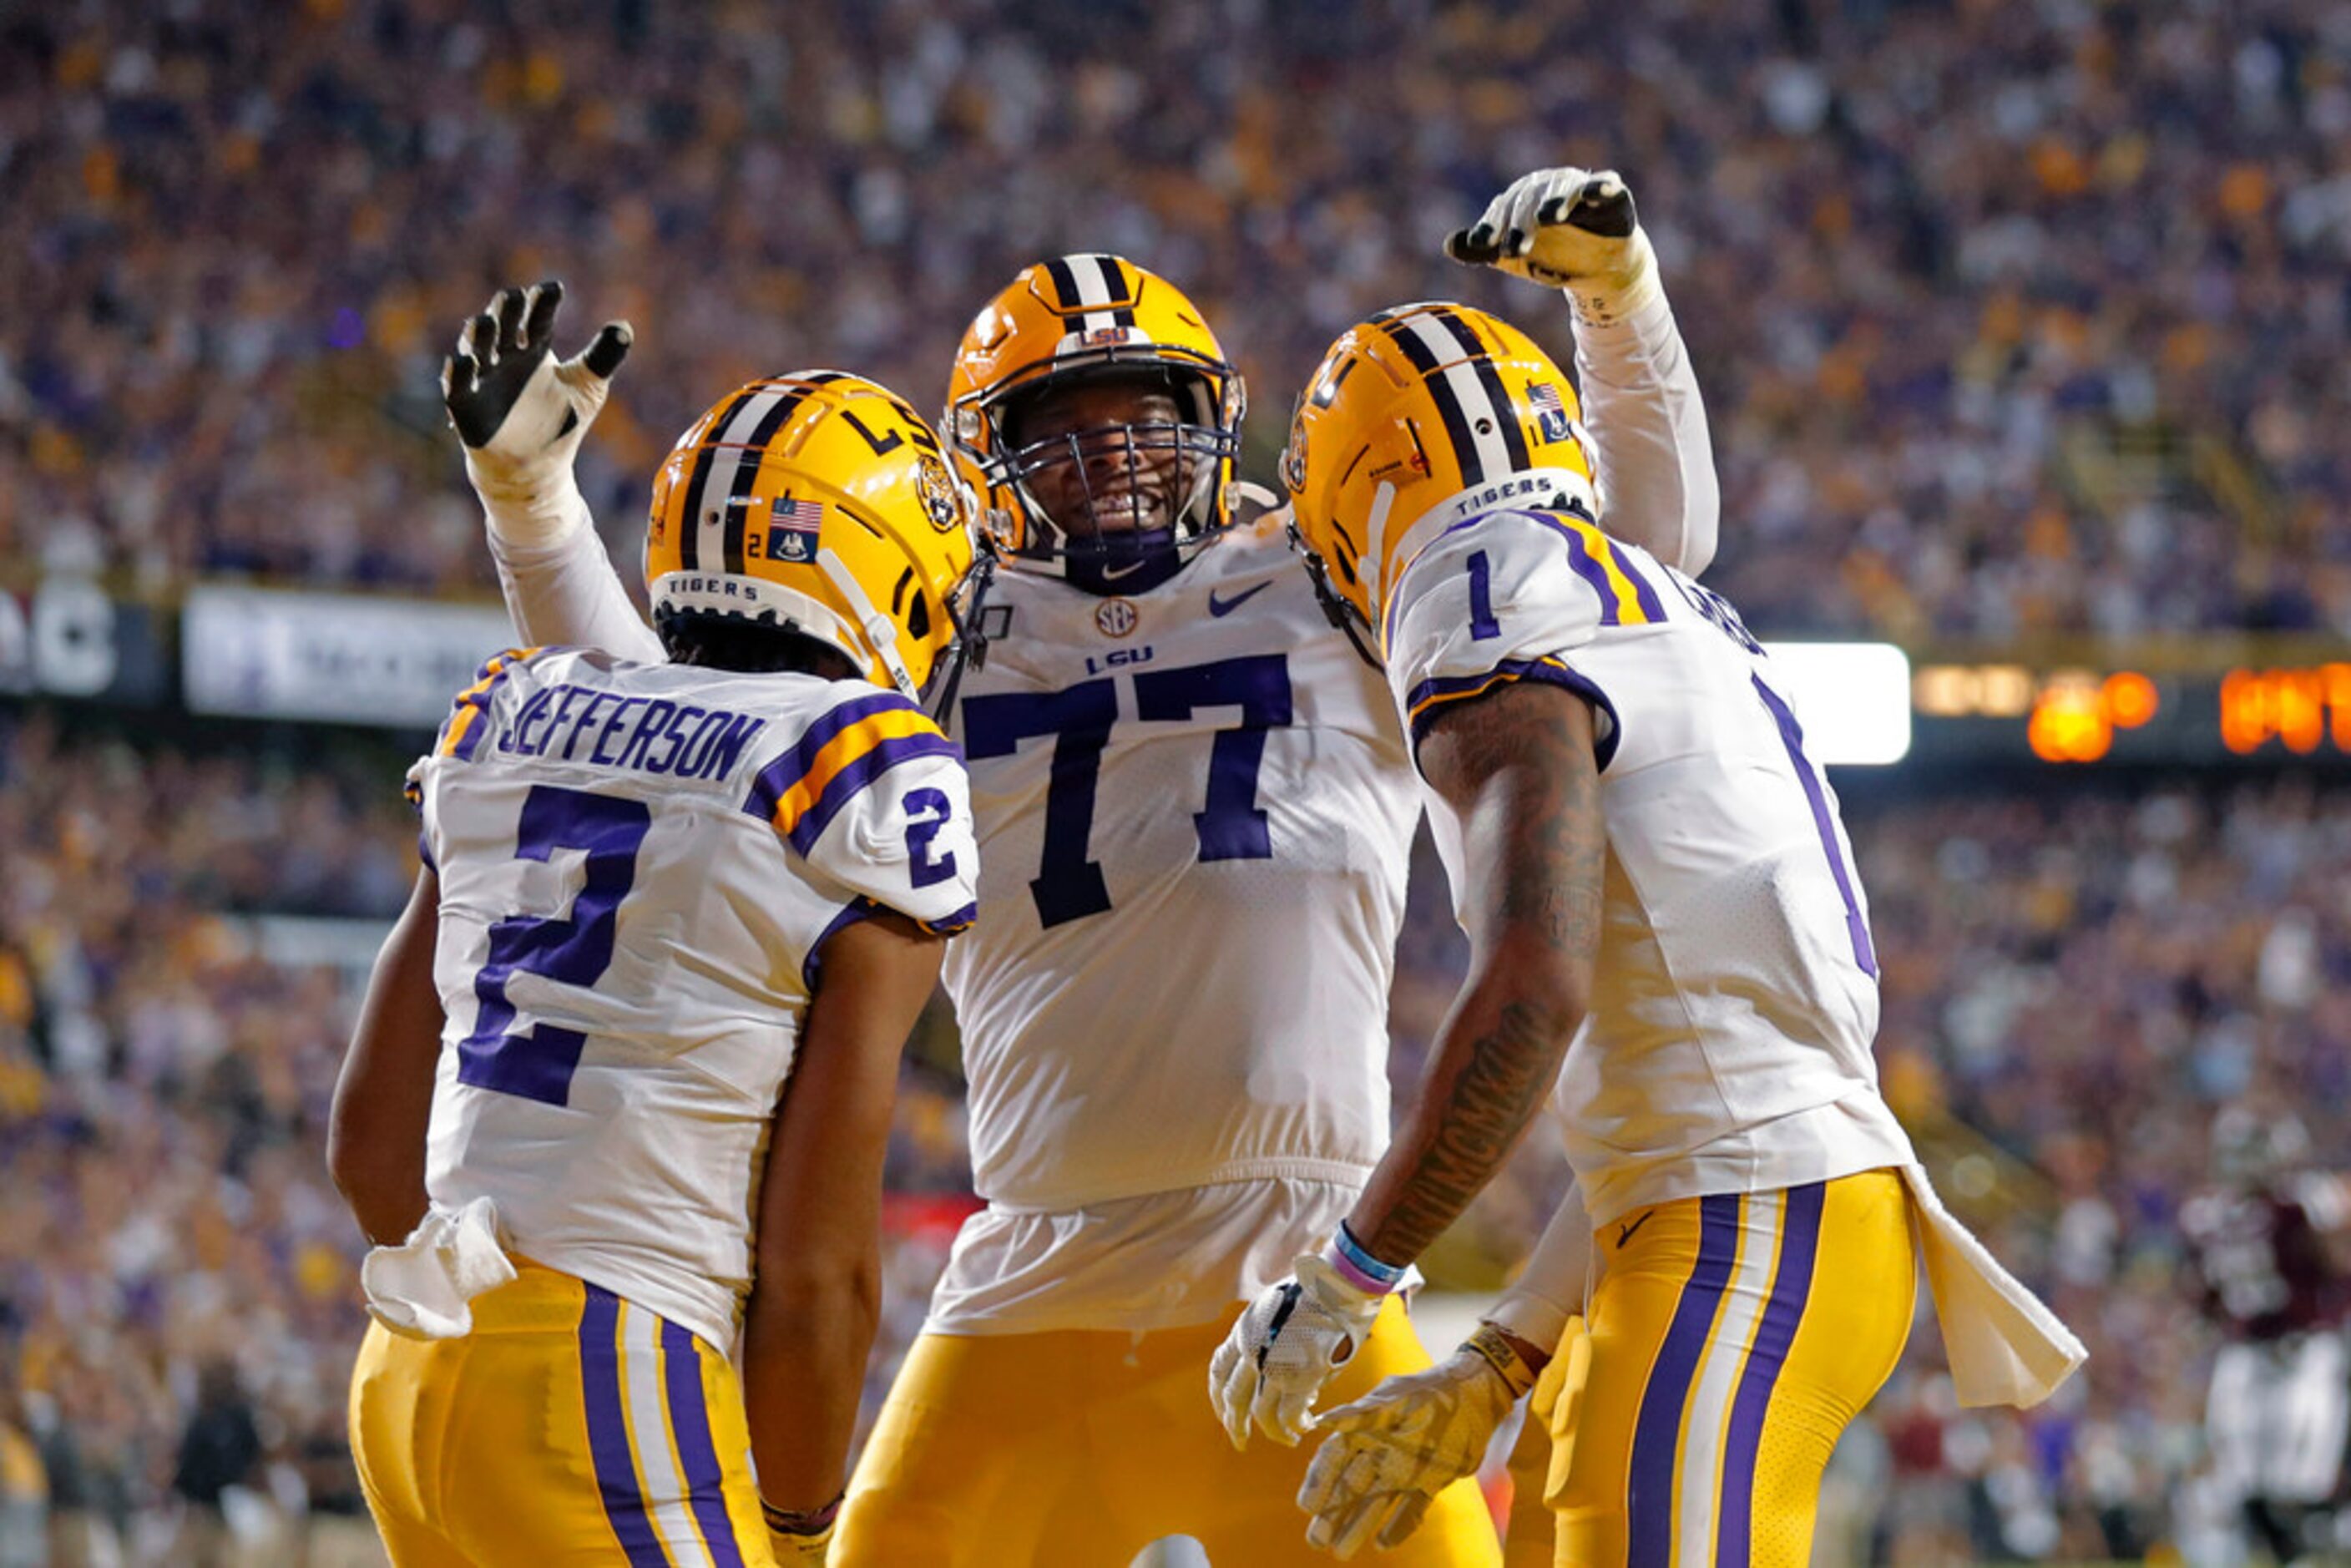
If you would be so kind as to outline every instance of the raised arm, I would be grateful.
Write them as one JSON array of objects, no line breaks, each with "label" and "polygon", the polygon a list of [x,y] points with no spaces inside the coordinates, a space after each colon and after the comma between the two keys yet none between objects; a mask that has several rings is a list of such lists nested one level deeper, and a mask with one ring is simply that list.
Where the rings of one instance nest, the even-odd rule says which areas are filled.
[{"label": "raised arm", "polygon": [[467,326],[442,373],[445,406],[465,446],[468,476],[484,506],[491,552],[516,630],[524,643],[595,647],[635,661],[660,662],[664,651],[634,607],[598,535],[572,470],[580,443],[609,395],[611,382],[633,340],[627,322],[608,322],[582,353],[568,361],[554,359],[551,339],[562,296],[561,284],[551,280],[528,289],[503,288]]},{"label": "raised arm", "polygon": [[1476,225],[1447,236],[1446,252],[1465,264],[1488,266],[1565,292],[1573,307],[1580,396],[1590,434],[1604,528],[1695,577],[1712,561],[1718,540],[1720,500],[1706,413],[1692,367],[1629,189],[1614,172],[1562,168],[1528,173],[1498,195]]}]

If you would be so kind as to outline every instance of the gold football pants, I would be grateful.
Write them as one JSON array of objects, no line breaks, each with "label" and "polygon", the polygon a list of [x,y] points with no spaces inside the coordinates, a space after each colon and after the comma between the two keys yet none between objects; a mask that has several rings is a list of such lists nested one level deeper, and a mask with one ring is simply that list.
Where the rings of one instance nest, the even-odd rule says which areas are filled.
[{"label": "gold football pants", "polygon": [[370,1327],[354,1372],[349,1415],[354,1458],[365,1494],[396,1568],[471,1568],[484,1564],[564,1568],[773,1568],[748,1465],[748,1438],[737,1375],[725,1358],[681,1326],[572,1276],[517,1260],[518,1278],[475,1300],[472,1333],[434,1341]]},{"label": "gold football pants", "polygon": [[1907,1192],[1896,1172],[1877,1170],[1784,1190],[1688,1199],[1636,1210],[1594,1233],[1601,1270],[1588,1324],[1572,1324],[1511,1460],[1520,1526],[1538,1497],[1549,1505],[1555,1532],[1547,1560],[1536,1529],[1511,1529],[1510,1568],[1552,1562],[1561,1568],[1806,1568],[1823,1468],[1842,1431],[1889,1376],[1907,1338],[1915,1302],[1916,1257]]},{"label": "gold football pants", "polygon": [[[922,1335],[901,1371],[853,1478],[831,1562],[841,1568],[1123,1568],[1147,1542],[1178,1534],[1199,1540],[1215,1568],[1329,1567],[1331,1557],[1306,1546],[1307,1518],[1294,1500],[1317,1441],[1285,1448],[1259,1433],[1244,1453],[1233,1450],[1208,1402],[1207,1366],[1238,1308],[1217,1323],[1150,1333],[1059,1332],[998,1336]],[[1472,1481],[1464,1480],[1439,1496],[1420,1530],[1400,1549],[1357,1559],[1395,1568],[1499,1567],[1493,1521]],[[1398,1302],[1389,1302],[1367,1341],[1318,1401],[1326,1409],[1357,1396],[1382,1377],[1430,1364]]]}]

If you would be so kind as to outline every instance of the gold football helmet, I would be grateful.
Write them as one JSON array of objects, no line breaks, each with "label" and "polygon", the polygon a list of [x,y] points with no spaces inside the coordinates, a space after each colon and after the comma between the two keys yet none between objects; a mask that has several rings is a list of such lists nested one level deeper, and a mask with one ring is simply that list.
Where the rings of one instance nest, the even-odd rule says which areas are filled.
[{"label": "gold football helmet", "polygon": [[905,401],[874,382],[839,371],[810,371],[752,382],[721,400],[682,436],[656,475],[645,553],[647,588],[656,626],[679,616],[712,613],[771,624],[810,636],[840,651],[872,680],[918,700],[941,671],[977,653],[974,506],[928,425]]},{"label": "gold football helmet", "polygon": [[1461,305],[1423,302],[1376,314],[1349,329],[1329,349],[1299,402],[1280,470],[1291,504],[1290,533],[1333,624],[1384,645],[1380,628],[1390,589],[1413,559],[1449,524],[1507,505],[1565,507],[1596,523],[1596,497],[1576,392],[1558,365],[1525,334],[1489,314]]},{"label": "gold football helmet", "polygon": [[[1230,523],[1229,490],[1246,401],[1243,382],[1194,303],[1167,281],[1114,255],[1073,255],[1031,265],[979,312],[962,340],[952,372],[946,423],[948,445],[981,501],[982,526],[1008,561],[1068,576],[1070,556],[1121,548],[1112,533],[1085,526],[1105,491],[1164,486],[1166,525],[1148,539],[1124,538],[1127,552],[1165,543],[1184,553]],[[1048,390],[1139,377],[1158,383],[1176,399],[1180,416],[1175,424],[1117,423],[1028,440],[1020,417]],[[1076,497],[1087,517],[1054,517],[1035,492],[1041,486]]]}]

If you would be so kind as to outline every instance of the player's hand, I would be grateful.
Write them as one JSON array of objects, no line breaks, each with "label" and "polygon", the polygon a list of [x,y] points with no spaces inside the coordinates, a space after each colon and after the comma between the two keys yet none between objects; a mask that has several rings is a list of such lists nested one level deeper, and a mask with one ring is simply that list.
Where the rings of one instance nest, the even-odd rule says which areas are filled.
[{"label": "player's hand", "polygon": [[1311,1407],[1324,1383],[1367,1338],[1384,1299],[1351,1285],[1322,1257],[1308,1255],[1296,1259],[1294,1277],[1274,1285],[1246,1309],[1215,1354],[1209,1372],[1209,1396],[1236,1449],[1245,1448],[1253,1423],[1282,1445],[1295,1447],[1311,1427]]},{"label": "player's hand", "polygon": [[550,280],[528,288],[505,287],[464,328],[455,352],[444,360],[440,386],[449,418],[465,445],[468,467],[479,488],[485,479],[502,486],[568,473],[578,446],[608,398],[611,382],[634,340],[627,321],[607,322],[580,354],[560,361],[553,356],[553,332],[564,292],[560,282]]},{"label": "player's hand", "polygon": [[1385,1378],[1364,1397],[1321,1416],[1315,1429],[1329,1434],[1311,1461],[1297,1501],[1311,1517],[1306,1539],[1345,1561],[1374,1537],[1381,1550],[1394,1548],[1416,1530],[1437,1493],[1479,1467],[1494,1434],[1518,1399],[1534,1382],[1533,1373],[1505,1350],[1503,1362],[1466,1344],[1443,1363],[1424,1372]]},{"label": "player's hand", "polygon": [[1619,319],[1659,293],[1654,252],[1640,225],[1630,189],[1616,172],[1564,167],[1527,173],[1495,197],[1477,224],[1447,236],[1445,253],[1463,264],[1485,266],[1550,287],[1569,289],[1584,319],[1600,325]]}]

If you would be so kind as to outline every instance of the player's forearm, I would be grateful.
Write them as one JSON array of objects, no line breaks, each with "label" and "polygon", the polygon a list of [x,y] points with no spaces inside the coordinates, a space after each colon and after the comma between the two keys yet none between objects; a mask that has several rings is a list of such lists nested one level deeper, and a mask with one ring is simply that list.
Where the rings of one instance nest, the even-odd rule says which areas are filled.
[{"label": "player's forearm", "polygon": [[804,1512],[821,1509],[842,1492],[849,1450],[881,1308],[879,1247],[864,1258],[827,1269],[805,1264],[763,1272],[747,1314],[743,1359],[747,1418],[761,1496],[775,1508]]},{"label": "player's forearm", "polygon": [[1347,1222],[1351,1233],[1375,1258],[1393,1266],[1411,1262],[1459,1215],[1506,1161],[1551,1090],[1565,1049],[1583,1016],[1582,1000],[1541,956],[1506,950],[1459,998],[1439,1037],[1435,1058],[1416,1102]]},{"label": "player's forearm", "polygon": [[584,524],[549,541],[528,545],[507,541],[493,527],[489,539],[505,601],[518,634],[528,644],[593,647],[632,661],[658,663],[665,657],[662,644],[630,599],[598,533]]},{"label": "player's forearm", "polygon": [[1713,559],[1719,535],[1720,497],[1707,414],[1693,368],[1669,304],[1661,292],[1622,319],[1600,325],[1577,318],[1575,329],[1578,379],[1607,530],[1695,576]]},{"label": "player's forearm", "polygon": [[381,951],[330,1106],[328,1145],[329,1172],[369,1240],[381,1246],[403,1240],[427,1210],[426,1141],[444,1016],[431,972],[437,929],[437,878],[423,875]]},{"label": "player's forearm", "polygon": [[1555,1350],[1570,1319],[1582,1311],[1588,1286],[1592,1260],[1591,1223],[1577,1184],[1571,1185],[1516,1281],[1483,1319],[1509,1333],[1530,1365],[1539,1372]]}]

